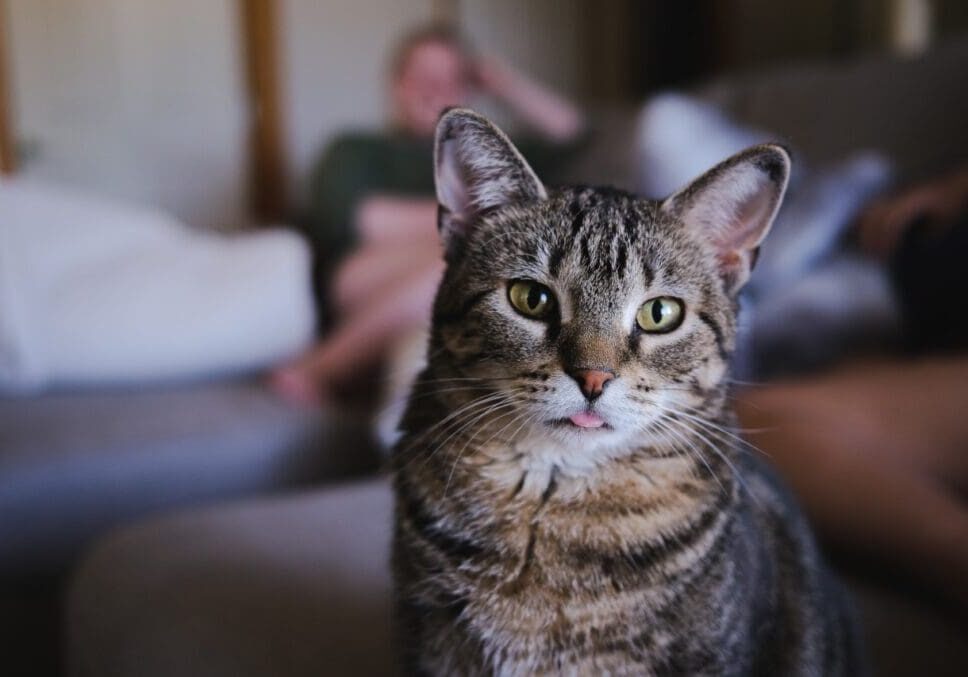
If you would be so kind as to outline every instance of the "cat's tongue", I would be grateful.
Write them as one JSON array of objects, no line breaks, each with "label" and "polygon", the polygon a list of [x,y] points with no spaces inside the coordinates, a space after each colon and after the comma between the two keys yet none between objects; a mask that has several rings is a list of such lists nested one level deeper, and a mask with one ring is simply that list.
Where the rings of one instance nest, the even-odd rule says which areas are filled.
[{"label": "cat's tongue", "polygon": [[600,416],[593,412],[585,411],[571,416],[569,420],[576,426],[584,428],[598,428],[604,425],[605,421]]}]

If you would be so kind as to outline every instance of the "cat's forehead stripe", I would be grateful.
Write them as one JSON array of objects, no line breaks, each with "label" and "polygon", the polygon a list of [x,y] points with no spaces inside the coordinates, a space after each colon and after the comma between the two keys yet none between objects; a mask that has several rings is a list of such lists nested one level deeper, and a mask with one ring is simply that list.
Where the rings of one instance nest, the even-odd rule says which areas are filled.
[{"label": "cat's forehead stripe", "polygon": [[[564,192],[549,206],[548,226],[557,232],[559,240],[553,248],[547,262],[549,276],[560,277],[565,258],[570,255],[583,270],[585,276],[597,272],[604,282],[616,278],[625,278],[629,271],[629,260],[640,254],[640,235],[645,227],[644,220],[648,211],[634,196],[614,189],[598,189],[583,188]],[[555,228],[555,211],[567,218],[566,228]],[[645,273],[647,278],[651,278],[651,269]]]}]

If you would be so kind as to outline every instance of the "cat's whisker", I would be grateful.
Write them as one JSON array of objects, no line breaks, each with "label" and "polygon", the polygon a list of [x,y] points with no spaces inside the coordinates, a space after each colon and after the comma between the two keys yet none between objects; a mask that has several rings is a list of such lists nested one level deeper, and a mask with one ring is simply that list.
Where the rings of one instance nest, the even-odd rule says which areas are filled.
[{"label": "cat's whisker", "polygon": [[760,449],[743,437],[732,430],[718,425],[701,416],[692,415],[686,411],[678,411],[677,413],[693,422],[697,425],[703,426],[708,430],[725,435],[743,447],[763,455],[769,457],[768,453]]},{"label": "cat's whisker", "polygon": [[[448,388],[444,388],[418,394],[410,394],[408,401],[415,401],[443,394],[463,392],[474,392],[482,390],[494,390],[492,386],[485,384],[458,386]],[[398,406],[398,402],[392,402],[378,411],[378,416],[382,416],[394,408]]]},{"label": "cat's whisker", "polygon": [[739,484],[743,490],[756,501],[756,496],[750,491],[741,474],[727,454],[722,451],[714,440],[710,440],[705,434],[694,428],[690,428],[685,422],[676,418],[676,414],[681,416],[682,412],[671,412],[673,415],[668,418],[670,424],[682,426],[683,430],[688,431],[697,436],[705,442],[709,449],[719,457],[728,467],[733,477]]},{"label": "cat's whisker", "polygon": [[466,416],[473,417],[490,406],[506,400],[508,396],[504,393],[492,393],[475,400],[462,407],[426,432],[435,432],[434,437],[426,441],[432,445],[439,441],[442,435],[447,434],[455,425],[458,429],[468,423]]},{"label": "cat's whisker", "polygon": [[495,411],[506,406],[513,406],[515,403],[513,399],[506,399],[508,400],[492,404],[480,411],[473,414],[471,418],[466,421],[459,427],[448,435],[446,439],[437,444],[433,453],[438,449],[445,447],[451,440],[474,426],[489,415]]},{"label": "cat's whisker", "polygon": [[[736,427],[721,431],[743,447],[769,457],[768,452],[757,447],[743,436],[747,434],[754,434],[773,431],[775,427],[741,428]],[[710,420],[705,422],[711,424]]]},{"label": "cat's whisker", "polygon": [[523,421],[522,422],[509,437],[509,441],[513,441],[527,425],[529,425],[540,418],[540,414],[535,413]]},{"label": "cat's whisker", "polygon": [[[664,412],[671,415],[668,420],[682,424],[682,421],[676,420],[680,417],[687,420],[697,426],[699,426],[699,430],[693,430],[697,436],[701,436],[703,428],[709,433],[713,435],[727,435],[737,442],[743,443],[745,441],[727,429],[711,423],[702,417],[690,414],[683,410],[684,405],[675,408],[666,406],[654,401],[652,404]],[[714,447],[719,447],[707,438],[703,437],[704,441]]]},{"label": "cat's whisker", "polygon": [[[485,446],[498,435],[516,422],[521,421],[521,424],[512,435],[511,440],[515,437],[525,425],[537,418],[538,414],[530,414],[526,411],[520,412],[512,412],[509,413],[517,413],[508,424],[501,428],[501,430],[491,436],[482,446]],[[470,441],[468,441],[458,454],[451,469],[444,491],[444,498],[446,496],[449,485],[458,464],[463,453]]]},{"label": "cat's whisker", "polygon": [[424,461],[424,465],[442,448],[454,437],[462,433],[489,414],[506,406],[512,406],[517,403],[515,397],[522,389],[519,388],[496,394],[503,396],[493,399],[489,399],[479,405],[484,411],[476,411],[470,414],[470,420],[459,420],[454,423],[457,427],[450,432],[446,439],[438,443],[440,436],[447,433],[451,425],[444,429],[433,439],[429,441],[428,447],[432,446]]},{"label": "cat's whisker", "polygon": [[664,436],[662,443],[667,446],[679,456],[687,455],[687,451],[681,446],[682,439],[676,435],[669,428],[664,419],[664,415],[660,413],[659,417],[639,426],[639,429],[645,432],[654,433],[653,427],[657,429],[659,433]]},{"label": "cat's whisker", "polygon": [[426,440],[429,435],[438,431],[443,426],[443,430],[447,429],[455,422],[459,422],[461,415],[479,406],[484,406],[489,403],[507,396],[504,392],[492,392],[472,400],[456,409],[443,419],[425,430],[418,435],[405,446],[399,449],[396,453],[402,455],[410,452],[416,446]]},{"label": "cat's whisker", "polygon": [[716,481],[723,493],[727,493],[727,489],[702,452],[699,444],[694,441],[689,439],[687,435],[677,430],[672,426],[674,419],[664,414],[660,417],[666,427],[666,431],[678,437],[686,446],[690,453],[694,453],[710,474]]},{"label": "cat's whisker", "polygon": [[[508,428],[515,423],[521,420],[521,418],[516,416],[512,420],[493,435],[484,444],[488,444],[496,438]],[[530,413],[525,410],[520,413],[520,416],[528,416]],[[511,438],[512,440],[514,436],[512,434]]]},{"label": "cat's whisker", "polygon": [[[417,371],[414,375],[414,379],[408,382],[409,387],[453,381],[502,382],[517,380],[517,376],[490,376],[486,377],[464,376],[436,378],[420,378],[421,372]],[[381,375],[367,380],[375,385],[387,385],[393,383],[398,377],[407,375],[412,369],[408,366],[388,370]],[[445,349],[438,349],[435,354],[442,352]],[[433,359],[434,354],[432,354],[429,359]]]},{"label": "cat's whisker", "polygon": [[748,447],[757,452],[766,455],[767,454],[753,445],[737,433],[750,431],[746,429],[727,428],[714,423],[710,418],[710,414],[701,408],[678,402],[674,403],[676,408],[671,409],[653,399],[650,403],[657,407],[679,414],[684,418],[687,418],[697,424],[705,427],[712,431],[725,435],[744,447]]},{"label": "cat's whisker", "polygon": [[[446,483],[443,495],[446,497],[452,477],[463,454],[475,437],[480,433],[480,428],[471,435],[456,455]],[[513,409],[496,417],[496,420],[499,420],[505,416],[509,415],[513,416],[512,421],[517,419],[518,411]],[[487,413],[492,414],[505,406],[513,406],[514,402],[510,402],[503,405],[497,405],[493,410]]]},{"label": "cat's whisker", "polygon": [[759,387],[765,385],[765,383],[761,381],[749,381],[727,377],[722,380],[726,383],[734,385],[738,385],[748,387]]},{"label": "cat's whisker", "polygon": [[[444,488],[443,497],[446,498],[452,478],[465,451],[480,431],[479,429],[467,440],[456,456]],[[511,422],[518,420],[518,416],[527,415],[527,412],[521,412],[513,409],[497,417],[496,421],[509,415],[512,416]],[[495,433],[480,445],[485,448],[494,437],[500,433]],[[502,432],[507,426],[501,429]]]}]

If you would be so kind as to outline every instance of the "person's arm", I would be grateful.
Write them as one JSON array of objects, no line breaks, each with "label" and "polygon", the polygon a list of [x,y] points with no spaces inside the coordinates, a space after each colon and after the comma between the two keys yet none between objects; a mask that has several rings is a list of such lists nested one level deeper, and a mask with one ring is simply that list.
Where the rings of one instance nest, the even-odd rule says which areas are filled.
[{"label": "person's arm", "polygon": [[415,271],[436,266],[442,259],[440,242],[436,237],[432,240],[414,240],[399,243],[394,246],[371,246],[361,248],[348,257],[339,267],[333,278],[331,295],[335,307],[342,321],[367,310],[371,301],[388,289],[393,289],[404,279]]},{"label": "person's arm", "polygon": [[418,198],[376,194],[361,200],[355,214],[355,226],[359,241],[368,245],[399,244],[410,244],[416,241],[437,240],[437,202],[432,198]]},{"label": "person's arm", "polygon": [[578,107],[549,88],[531,79],[502,62],[491,57],[483,57],[476,63],[476,77],[482,90],[503,102],[538,132],[552,141],[566,142],[577,138],[585,128],[584,117]]},{"label": "person's arm", "polygon": [[968,167],[963,167],[944,176],[911,187],[896,194],[875,201],[863,211],[857,223],[858,240],[862,249],[879,258],[886,259],[892,254],[909,228],[922,220],[926,226],[940,228],[950,225],[968,206]]},{"label": "person's arm", "polygon": [[742,426],[750,431],[749,440],[775,465],[797,494],[824,541],[856,557],[866,557],[879,572],[896,570],[936,593],[941,600],[959,605],[961,613],[968,610],[968,509],[962,499],[968,489],[968,423],[962,405],[968,392],[968,358],[961,355],[920,361],[871,363],[841,367],[799,382],[776,383],[738,391],[734,397]]},{"label": "person's arm", "polygon": [[339,327],[324,341],[296,360],[274,371],[270,378],[276,391],[290,401],[313,404],[328,397],[333,385],[351,378],[378,360],[401,333],[424,323],[429,315],[434,295],[445,264],[440,260],[428,266],[419,268],[401,279],[393,286],[374,296],[364,309]]}]

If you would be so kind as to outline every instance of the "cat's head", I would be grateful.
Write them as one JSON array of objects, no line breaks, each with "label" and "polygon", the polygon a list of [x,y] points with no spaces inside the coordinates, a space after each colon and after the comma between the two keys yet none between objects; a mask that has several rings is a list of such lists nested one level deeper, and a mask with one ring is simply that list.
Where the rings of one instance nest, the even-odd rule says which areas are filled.
[{"label": "cat's head", "polygon": [[589,455],[605,449],[619,450],[677,436],[673,411],[681,422],[704,408],[721,406],[727,363],[734,339],[738,290],[744,284],[785,192],[790,166],[788,152],[776,145],[758,145],[728,159],[659,203],[611,189],[576,188],[548,191],[507,137],[486,119],[471,111],[453,108],[441,117],[436,132],[435,165],[440,225],[448,266],[436,300],[430,361],[432,372],[488,389],[493,417],[502,416],[509,434],[530,435]]}]

